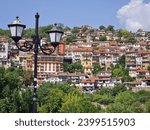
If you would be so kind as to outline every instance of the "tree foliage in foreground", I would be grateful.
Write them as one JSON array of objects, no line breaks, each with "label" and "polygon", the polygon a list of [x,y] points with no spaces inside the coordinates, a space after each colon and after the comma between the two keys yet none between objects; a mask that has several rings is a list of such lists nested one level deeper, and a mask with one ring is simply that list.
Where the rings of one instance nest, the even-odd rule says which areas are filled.
[{"label": "tree foliage in foreground", "polygon": [[7,69],[3,68],[5,67],[0,67],[0,112],[8,112],[6,113],[13,112],[11,113],[18,112],[31,112],[32,110],[32,90],[24,85],[22,82],[26,80],[23,78],[23,70],[19,68],[11,67]]},{"label": "tree foliage in foreground", "polygon": [[99,112],[100,110],[100,106],[99,108],[96,106],[92,104],[93,103],[87,100],[86,99],[83,93],[82,93],[76,88],[75,87],[68,84],[58,84],[46,83],[45,85],[40,87],[38,90],[39,104],[38,108],[38,112],[55,112],[60,113],[58,112],[66,113],[71,112],[75,113],[80,112],[84,113],[91,112]]},{"label": "tree foliage in foreground", "polygon": [[[51,83],[47,82],[42,85],[38,88],[38,112],[49,113],[49,112],[54,113],[100,113],[98,112],[119,113],[141,113],[145,112],[150,113],[150,92],[143,90],[135,93],[130,91],[125,88],[123,84],[119,84],[112,88],[100,88],[96,90],[93,94],[87,93],[82,93],[79,89],[74,86],[70,84],[58,83]],[[28,113],[32,112],[32,100],[33,90],[29,85],[25,85],[23,81],[26,80],[28,81],[28,78],[24,78],[24,71],[18,68],[11,67],[7,69],[0,67],[0,112],[7,113],[17,113],[19,112]]]}]

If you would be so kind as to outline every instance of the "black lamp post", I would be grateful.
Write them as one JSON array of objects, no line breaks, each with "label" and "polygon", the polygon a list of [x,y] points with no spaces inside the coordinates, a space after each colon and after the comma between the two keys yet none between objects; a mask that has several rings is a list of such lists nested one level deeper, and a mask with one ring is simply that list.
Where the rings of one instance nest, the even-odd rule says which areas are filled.
[{"label": "black lamp post", "polygon": [[51,42],[51,46],[52,44],[53,48],[50,47],[48,43],[44,44],[41,44],[41,42],[39,36],[38,30],[39,26],[39,19],[40,15],[37,13],[36,12],[35,19],[35,36],[33,38],[33,43],[26,41],[25,42],[20,44],[19,41],[21,39],[22,39],[23,32],[26,26],[21,23],[18,16],[16,19],[13,23],[8,25],[9,28],[11,33],[11,37],[15,42],[16,45],[19,50],[24,51],[26,52],[32,50],[30,49],[34,48],[34,84],[33,101],[33,113],[36,113],[37,111],[37,63],[38,49],[40,46],[40,50],[45,54],[49,55],[53,53],[56,49],[56,48],[59,44],[61,40],[63,33],[58,27],[55,23],[55,25],[52,29],[52,30],[47,31],[47,32],[49,35]]}]

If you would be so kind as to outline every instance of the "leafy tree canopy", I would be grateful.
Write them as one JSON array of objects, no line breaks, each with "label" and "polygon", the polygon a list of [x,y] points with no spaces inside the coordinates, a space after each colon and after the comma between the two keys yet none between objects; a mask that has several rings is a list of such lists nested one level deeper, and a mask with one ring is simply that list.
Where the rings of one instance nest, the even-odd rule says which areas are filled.
[{"label": "leafy tree canopy", "polygon": [[113,33],[114,29],[114,26],[112,25],[108,25],[107,30],[108,31],[112,31]]},{"label": "leafy tree canopy", "polygon": [[106,28],[106,27],[102,25],[100,26],[99,27],[100,30],[105,30]]},{"label": "leafy tree canopy", "polygon": [[73,34],[76,34],[81,30],[77,27],[73,27],[71,31]]},{"label": "leafy tree canopy", "polygon": [[106,36],[100,36],[99,39],[101,41],[107,41],[107,40]]},{"label": "leafy tree canopy", "polygon": [[83,72],[83,65],[82,67],[81,62],[76,62],[71,64],[67,63],[64,62],[64,71],[67,72],[73,73],[76,72]]},{"label": "leafy tree canopy", "polygon": [[94,73],[92,74],[98,74],[102,69],[99,64],[94,63],[93,66],[94,67],[92,72]]},{"label": "leafy tree canopy", "polygon": [[129,31],[121,29],[121,31],[120,29],[117,33],[119,37],[129,37],[131,34]]}]

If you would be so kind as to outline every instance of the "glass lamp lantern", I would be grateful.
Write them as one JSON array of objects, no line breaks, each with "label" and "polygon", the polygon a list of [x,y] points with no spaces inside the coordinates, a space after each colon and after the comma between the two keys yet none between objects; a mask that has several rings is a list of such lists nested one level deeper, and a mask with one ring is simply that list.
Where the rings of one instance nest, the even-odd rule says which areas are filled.
[{"label": "glass lamp lantern", "polygon": [[58,46],[61,40],[63,33],[57,26],[57,24],[55,24],[53,28],[51,30],[47,31],[48,35],[49,35],[52,46],[55,48]]},{"label": "glass lamp lantern", "polygon": [[13,21],[11,25],[10,23],[8,26],[10,30],[11,34],[11,38],[17,43],[22,37],[23,32],[26,27],[27,26],[23,25],[19,19],[19,17],[16,17],[16,20]]}]

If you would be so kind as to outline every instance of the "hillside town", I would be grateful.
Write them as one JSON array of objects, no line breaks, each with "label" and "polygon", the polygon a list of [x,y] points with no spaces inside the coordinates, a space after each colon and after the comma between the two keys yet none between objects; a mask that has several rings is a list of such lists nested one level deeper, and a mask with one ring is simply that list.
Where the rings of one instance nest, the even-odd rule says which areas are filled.
[{"label": "hillside town", "polygon": [[[141,29],[137,30],[137,32],[133,33],[121,29],[119,30],[114,30],[112,25],[108,30],[102,26],[98,29],[94,28],[90,26],[86,25],[81,27],[75,28],[71,30],[70,29],[66,29],[63,36],[62,41],[57,48],[55,52],[51,55],[45,55],[39,51],[38,54],[38,85],[42,84],[45,82],[50,82],[57,83],[55,82],[64,83],[69,83],[73,84],[84,92],[88,92],[92,93],[98,88],[106,87],[111,88],[115,87],[118,84],[124,84],[127,89],[131,89],[133,91],[138,91],[142,89],[146,90],[150,90],[150,32],[145,31]],[[0,66],[7,68],[11,66],[22,68],[25,70],[33,71],[34,67],[33,58],[33,51],[25,52],[19,51],[13,42],[6,36],[0,36]],[[76,63],[81,65],[81,67],[77,68],[73,71],[68,71],[67,66],[75,64]],[[122,75],[123,69],[126,69],[127,73],[126,76],[128,77],[125,79],[123,78],[124,72]],[[32,39],[23,39],[19,41],[20,43]],[[40,43],[44,43],[47,39],[42,38]],[[119,64],[123,64],[121,68]]]}]

